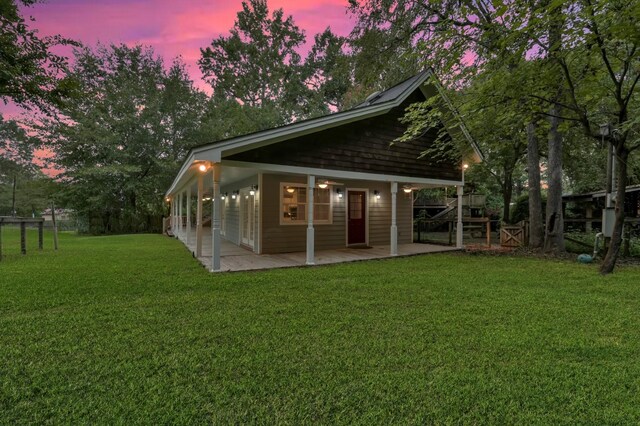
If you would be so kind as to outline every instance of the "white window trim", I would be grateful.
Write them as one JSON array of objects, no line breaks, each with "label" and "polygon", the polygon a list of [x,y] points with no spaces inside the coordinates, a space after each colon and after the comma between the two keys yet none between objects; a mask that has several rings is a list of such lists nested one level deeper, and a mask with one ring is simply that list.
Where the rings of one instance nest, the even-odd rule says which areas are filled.
[{"label": "white window trim", "polygon": [[[293,182],[280,182],[280,189],[278,206],[279,224],[283,226],[288,226],[307,225],[308,223],[306,212],[306,207],[305,210],[305,216],[304,220],[290,221],[285,221],[282,214],[282,207],[284,203],[284,198],[283,198],[285,187],[289,186],[302,187],[307,188],[305,203],[305,207],[309,205],[309,192],[307,187],[307,183]],[[329,185],[328,187],[329,193],[329,220],[318,220],[314,218],[313,225],[333,225],[333,209],[334,201],[332,195],[333,186]],[[317,206],[315,194],[314,196],[314,207]],[[314,188],[314,190],[321,189],[319,188]]]}]

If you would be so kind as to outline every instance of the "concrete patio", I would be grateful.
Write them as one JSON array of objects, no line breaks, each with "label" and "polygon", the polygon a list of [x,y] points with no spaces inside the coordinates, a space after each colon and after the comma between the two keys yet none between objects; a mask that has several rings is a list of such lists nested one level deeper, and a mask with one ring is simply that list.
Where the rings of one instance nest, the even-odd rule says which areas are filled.
[{"label": "concrete patio", "polygon": [[[306,252],[298,252],[275,254],[265,254],[259,255],[232,243],[223,238],[221,246],[221,271],[242,271],[305,266],[306,258]],[[316,250],[315,255],[315,265],[321,265],[377,259],[390,258],[390,246],[382,245],[369,248],[346,248],[331,250]],[[430,244],[398,244],[398,257],[459,250],[454,247]],[[203,235],[202,256],[197,259],[208,269],[211,269],[212,240],[210,228],[204,228]],[[186,242],[186,232],[179,232],[175,235],[185,244],[191,253],[195,253],[195,227],[189,234],[189,240]]]}]

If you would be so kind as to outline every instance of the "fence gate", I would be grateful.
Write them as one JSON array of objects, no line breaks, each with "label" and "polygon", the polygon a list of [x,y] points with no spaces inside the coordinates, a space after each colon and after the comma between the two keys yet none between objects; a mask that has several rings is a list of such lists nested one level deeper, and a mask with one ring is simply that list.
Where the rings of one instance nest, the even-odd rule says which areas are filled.
[{"label": "fence gate", "polygon": [[510,225],[502,224],[500,231],[500,240],[501,246],[506,247],[519,247],[525,245],[527,241],[527,227],[524,221],[514,225]]}]

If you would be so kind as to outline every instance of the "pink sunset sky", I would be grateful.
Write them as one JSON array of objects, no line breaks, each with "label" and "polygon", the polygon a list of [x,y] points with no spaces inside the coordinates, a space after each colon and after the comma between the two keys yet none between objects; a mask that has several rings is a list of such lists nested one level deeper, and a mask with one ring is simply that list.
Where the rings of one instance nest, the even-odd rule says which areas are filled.
[{"label": "pink sunset sky", "polygon": [[[214,38],[227,33],[233,25],[237,13],[241,8],[241,0],[48,0],[30,7],[22,7],[23,17],[32,16],[35,20],[29,26],[38,30],[41,36],[57,34],[79,41],[88,46],[94,46],[97,42],[108,43],[144,44],[153,46],[156,52],[165,58],[166,63],[179,55],[187,65],[190,75],[198,87],[205,90],[208,86],[202,81],[197,62],[200,56],[200,48],[208,46]],[[292,15],[296,24],[305,31],[308,45],[313,44],[313,36],[329,26],[335,34],[348,35],[353,25],[353,18],[347,14],[348,0],[268,0],[270,12],[282,7],[286,15]],[[6,118],[15,116],[20,112],[15,106],[0,104],[0,111]]]}]

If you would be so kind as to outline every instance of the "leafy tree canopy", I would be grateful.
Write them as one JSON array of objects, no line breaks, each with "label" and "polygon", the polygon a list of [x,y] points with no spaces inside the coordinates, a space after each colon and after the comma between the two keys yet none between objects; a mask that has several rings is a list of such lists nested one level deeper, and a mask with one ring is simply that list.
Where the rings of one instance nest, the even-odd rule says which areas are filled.
[{"label": "leafy tree canopy", "polygon": [[350,77],[347,58],[342,48],[345,40],[332,34],[329,29],[315,37],[315,42],[305,63],[298,52],[307,40],[305,34],[295,23],[292,16],[286,17],[282,8],[269,13],[266,0],[249,0],[244,2],[229,36],[221,36],[213,40],[210,46],[201,50],[202,57],[199,61],[199,65],[207,82],[212,86],[215,99],[220,99],[236,101],[244,107],[261,110],[261,128],[279,125],[328,112],[331,106],[338,107],[342,106],[342,97],[350,85]]},{"label": "leafy tree canopy", "polygon": [[68,45],[78,45],[74,41],[57,36],[39,37],[37,31],[29,28],[25,19],[20,13],[19,5],[31,6],[36,0],[0,0],[0,97],[4,103],[12,101],[26,109],[35,107],[43,111],[51,111],[51,107],[60,105],[75,93],[76,86],[72,79],[63,76],[67,66],[67,62],[64,56],[53,54],[50,49],[55,46]]},{"label": "leafy tree canopy", "polygon": [[163,210],[162,191],[169,185],[190,146],[203,142],[199,129],[206,103],[206,96],[194,89],[182,62],[176,60],[166,69],[162,60],[154,54],[153,49],[140,46],[128,47],[124,45],[99,46],[95,49],[85,48],[76,50],[72,76],[79,82],[83,96],[74,99],[59,110],[65,119],[48,121],[40,128],[47,146],[56,153],[55,162],[64,169],[62,177],[68,187],[67,196],[77,212],[87,220],[100,218],[93,226],[93,231],[141,231],[155,229],[150,218],[160,216]]}]

